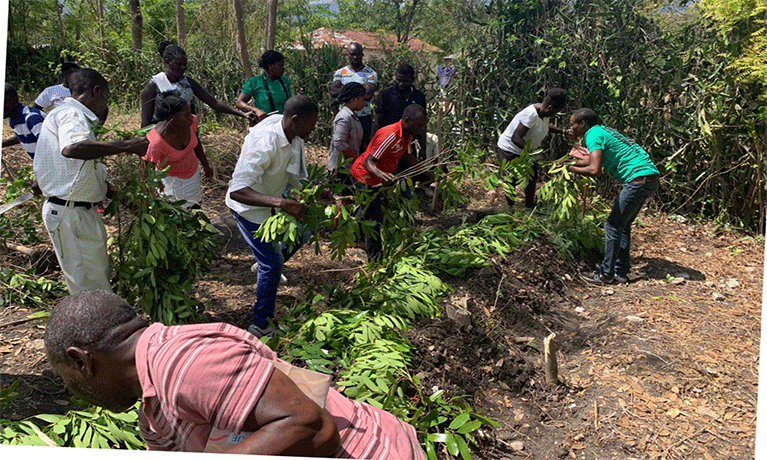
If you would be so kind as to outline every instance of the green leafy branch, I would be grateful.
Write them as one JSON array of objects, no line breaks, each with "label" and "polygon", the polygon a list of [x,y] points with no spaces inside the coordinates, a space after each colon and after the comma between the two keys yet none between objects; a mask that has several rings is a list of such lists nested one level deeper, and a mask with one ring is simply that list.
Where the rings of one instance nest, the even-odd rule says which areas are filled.
[{"label": "green leafy branch", "polygon": [[[117,216],[119,231],[109,242],[113,259],[118,261],[115,268],[113,284],[115,291],[131,303],[136,304],[155,321],[159,321],[167,325],[197,321],[203,308],[200,302],[189,295],[193,285],[209,267],[211,262],[218,256],[217,248],[219,232],[202,211],[186,209],[180,206],[184,202],[175,202],[167,197],[158,195],[157,190],[165,171],[148,168],[146,181],[131,175],[118,195],[106,209],[105,214]],[[119,203],[131,210],[130,215],[120,211]]]}]

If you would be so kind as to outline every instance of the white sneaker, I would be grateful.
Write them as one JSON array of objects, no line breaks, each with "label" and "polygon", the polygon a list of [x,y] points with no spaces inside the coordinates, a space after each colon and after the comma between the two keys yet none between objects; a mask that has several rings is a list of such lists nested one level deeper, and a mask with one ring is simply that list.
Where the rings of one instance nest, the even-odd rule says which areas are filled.
[{"label": "white sneaker", "polygon": [[[258,271],[258,265],[259,264],[255,263],[251,266],[251,270],[253,273],[257,273]],[[285,284],[287,283],[287,279],[282,273],[280,276],[280,283],[278,284]]]},{"label": "white sneaker", "polygon": [[270,323],[266,328],[261,328],[255,325],[256,324],[251,324],[247,329],[247,331],[258,338],[266,336],[271,338],[275,336],[275,329]]}]

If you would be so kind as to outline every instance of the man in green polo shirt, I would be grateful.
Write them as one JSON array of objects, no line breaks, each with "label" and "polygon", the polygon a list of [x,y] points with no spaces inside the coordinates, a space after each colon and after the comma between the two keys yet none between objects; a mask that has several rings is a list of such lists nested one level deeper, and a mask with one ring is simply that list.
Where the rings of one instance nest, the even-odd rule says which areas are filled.
[{"label": "man in green polo shirt", "polygon": [[605,224],[605,254],[603,262],[595,272],[580,275],[588,283],[602,285],[616,282],[627,283],[630,269],[630,255],[631,225],[645,202],[659,189],[659,172],[647,152],[634,142],[615,130],[598,124],[598,116],[592,109],[583,108],[574,112],[570,118],[571,130],[576,137],[583,136],[589,153],[580,157],[576,157],[576,162],[567,168],[571,172],[594,177],[600,176],[603,167],[615,179],[624,183]]}]

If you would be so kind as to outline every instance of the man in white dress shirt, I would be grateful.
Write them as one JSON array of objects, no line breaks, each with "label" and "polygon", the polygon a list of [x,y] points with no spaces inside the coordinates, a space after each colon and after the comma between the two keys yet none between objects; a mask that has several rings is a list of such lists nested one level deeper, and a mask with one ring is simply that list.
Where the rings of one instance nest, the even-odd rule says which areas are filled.
[{"label": "man in white dress shirt", "polygon": [[274,314],[277,290],[281,275],[283,264],[298,248],[288,251],[286,246],[264,242],[252,235],[265,220],[281,209],[298,219],[302,218],[306,209],[305,205],[295,200],[283,197],[286,186],[301,187],[300,180],[307,177],[303,150],[305,137],[313,131],[318,117],[318,107],[308,96],[296,95],[285,102],[283,115],[272,115],[250,129],[246,137],[226,195],[226,202],[242,234],[255,256],[258,270],[256,301],[254,306],[253,323],[247,330],[258,337],[274,335],[274,328],[270,321]]},{"label": "man in white dress shirt", "polygon": [[72,95],[46,117],[41,130],[33,163],[35,177],[42,193],[47,199],[43,207],[43,220],[52,242],[70,293],[100,289],[111,291],[110,278],[111,266],[107,251],[107,233],[96,206],[107,194],[106,170],[99,158],[124,152],[145,155],[149,143],[145,137],[137,137],[129,140],[106,142],[96,141],[93,129],[100,118],[105,119],[110,94],[107,82],[100,73],[92,69],[78,69],[70,76],[70,88]]}]

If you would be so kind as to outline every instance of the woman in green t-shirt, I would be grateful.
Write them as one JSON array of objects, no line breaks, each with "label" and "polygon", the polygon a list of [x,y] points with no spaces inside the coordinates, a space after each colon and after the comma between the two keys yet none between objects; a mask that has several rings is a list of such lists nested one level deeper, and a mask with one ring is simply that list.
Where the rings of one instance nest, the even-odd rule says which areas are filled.
[{"label": "woman in green t-shirt", "polygon": [[[257,117],[257,121],[261,121],[269,114],[274,112],[283,113],[285,101],[292,96],[289,81],[284,75],[285,67],[285,57],[280,53],[273,50],[268,50],[260,57],[258,65],[265,70],[261,75],[252,77],[245,82],[236,103],[236,107],[244,112],[254,112]],[[249,105],[251,98],[253,103]]]}]

